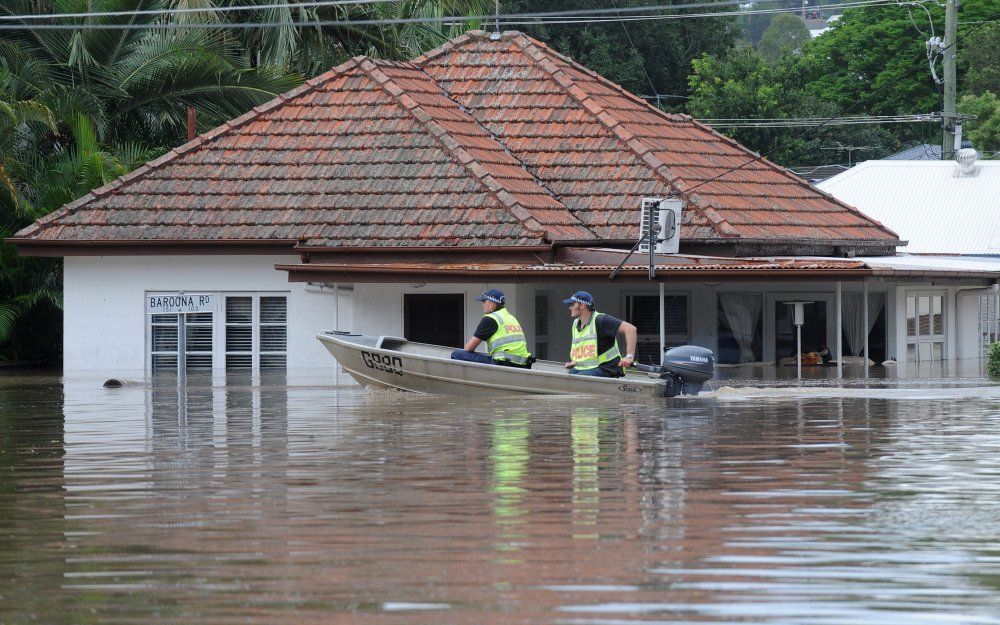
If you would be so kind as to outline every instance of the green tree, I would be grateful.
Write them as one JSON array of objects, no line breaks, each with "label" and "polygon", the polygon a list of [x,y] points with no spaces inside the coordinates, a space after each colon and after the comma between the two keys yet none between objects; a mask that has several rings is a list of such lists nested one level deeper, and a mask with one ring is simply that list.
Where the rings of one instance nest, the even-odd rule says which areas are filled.
[{"label": "green tree", "polygon": [[[801,117],[831,118],[839,114],[835,105],[818,100],[804,84],[802,70],[793,57],[786,57],[774,65],[768,64],[760,54],[747,45],[730,51],[723,59],[706,56],[694,61],[688,112],[694,117],[704,119],[783,119]],[[830,150],[842,145],[869,145],[882,146],[882,150],[868,155],[875,158],[899,146],[889,131],[875,126],[827,126],[813,128],[744,128],[724,129],[725,133],[751,149],[778,163],[788,166],[816,165],[829,162],[834,155]]]},{"label": "green tree", "polygon": [[[903,6],[868,7],[847,10],[831,29],[813,40],[804,48],[802,62],[810,89],[819,99],[836,104],[840,109],[872,114],[898,114],[937,111],[941,109],[941,96],[928,68],[925,41],[931,35],[930,24],[932,20],[936,34],[941,35],[944,29],[944,8],[935,3],[924,4],[928,13]],[[970,47],[982,36],[988,45],[995,35],[985,20],[1000,11],[1000,0],[966,0],[961,5],[959,19],[958,70],[960,90],[965,90],[965,77],[988,81],[997,59],[996,48],[988,50]],[[939,62],[936,69],[940,77],[942,70]],[[970,60],[983,58],[973,66]]]},{"label": "green tree", "polygon": [[915,67],[927,68],[924,38],[911,19],[906,8],[894,7],[871,7],[846,11],[830,30],[817,37],[804,50],[802,62],[810,88],[820,100],[833,103],[840,109],[872,114],[895,114],[939,110],[940,101],[928,71],[913,72]]},{"label": "green tree", "polygon": [[774,64],[784,56],[790,54],[800,54],[806,43],[810,41],[810,33],[804,22],[798,15],[783,13],[775,16],[762,37],[759,48],[761,54],[767,62]]},{"label": "green tree", "polygon": [[[272,28],[234,29],[229,36],[238,39],[252,65],[286,67],[310,77],[323,72],[353,56],[361,55],[400,60],[409,60],[480,24],[474,19],[453,23],[433,19],[451,16],[476,16],[492,14],[494,6],[492,0],[400,0],[393,2],[324,5],[311,7],[295,6],[299,0],[202,0],[205,11],[189,14],[183,18],[192,21],[217,23],[252,22],[278,24]],[[226,7],[260,5],[259,9],[223,11]],[[354,23],[380,20],[398,21],[394,23]],[[433,21],[410,21],[425,17]]]},{"label": "green tree", "polygon": [[[541,24],[522,27],[528,34],[544,41],[557,50],[636,94],[661,96],[660,106],[673,109],[680,109],[687,94],[691,61],[703,54],[720,55],[736,44],[740,34],[735,11],[732,17],[637,21],[609,21],[585,24]],[[542,12],[609,8],[609,3],[603,0],[513,0],[504,4],[505,12]],[[610,7],[644,6],[650,4],[642,0],[617,0]],[[698,8],[687,12],[700,12]]]},{"label": "green tree", "polygon": [[[130,26],[126,28],[66,30],[6,30],[6,40],[23,54],[47,66],[51,81],[46,91],[50,106],[61,119],[81,111],[90,117],[101,141],[116,143],[136,140],[151,145],[173,145],[184,138],[188,106],[197,109],[202,127],[213,127],[296,86],[301,78],[280,68],[252,65],[236,39],[216,30],[151,30],[131,28],[137,25],[153,25],[160,17],[149,13],[124,17],[104,15],[74,19],[87,26]],[[166,6],[163,0],[60,0],[56,3],[41,1],[47,13],[97,12],[119,10],[152,11]],[[35,13],[36,0],[0,0],[0,14],[19,15]],[[4,24],[18,24],[15,19]]]},{"label": "green tree", "polygon": [[984,25],[978,30],[973,32],[963,44],[961,48],[964,52],[967,70],[961,81],[960,85],[963,91],[974,94],[982,94],[988,91],[995,94],[1000,93],[1000,24],[993,23]]},{"label": "green tree", "polygon": [[[187,106],[197,107],[205,124],[220,123],[298,84],[301,78],[282,69],[248,67],[236,41],[219,32],[182,30],[156,31],[115,28],[100,30],[24,30],[7,30],[0,45],[0,169],[0,222],[4,239],[47,213],[126,172],[149,156],[184,140]],[[36,314],[52,323],[52,308],[60,305],[61,267],[55,259],[18,257],[12,245],[0,242],[0,356],[10,359],[27,358],[25,336],[57,333],[55,328],[40,332],[30,321]],[[20,0],[1,0],[0,15],[17,16],[41,11],[47,13],[153,9],[163,6],[158,0],[27,2]],[[143,15],[135,17],[99,16],[75,19],[82,24],[119,25],[152,22],[156,17]]]},{"label": "green tree", "polygon": [[[0,43],[0,237],[7,237],[45,214],[128,171],[185,140],[188,107],[197,109],[199,130],[214,127],[300,84],[302,75],[313,76],[358,53],[404,60],[440,44],[469,26],[462,24],[427,23],[306,25],[301,22],[411,18],[429,16],[482,14],[493,5],[486,0],[402,0],[397,2],[293,8],[294,1],[252,0],[261,6],[256,10],[224,11],[225,7],[247,4],[246,0],[192,0],[178,5],[170,0],[0,0],[5,26],[20,25],[22,29],[6,30]],[[13,246],[0,242],[0,358],[16,359],[32,353],[30,337],[58,335],[58,312],[61,266],[55,259],[18,257]],[[94,13],[60,20],[81,25],[77,30],[42,30],[30,28],[34,22],[16,16],[39,14]],[[225,27],[234,22],[275,22],[277,27],[250,29]],[[173,6],[200,10],[166,16],[155,11]],[[219,29],[182,28],[188,24],[219,23]],[[118,11],[139,11],[134,15],[100,15]],[[156,28],[165,22],[181,28]]]},{"label": "green tree", "polygon": [[[52,111],[39,99],[44,78],[37,64],[12,49],[4,42],[0,42],[0,241],[31,222],[38,214],[23,196],[27,161],[31,156],[32,137],[39,131],[53,132],[57,125]],[[15,328],[25,315],[45,303],[59,305],[58,291],[53,288],[51,262],[40,259],[18,259],[14,247],[0,242],[0,347],[9,344]],[[0,349],[0,359],[11,356]]]},{"label": "green tree", "polygon": [[978,96],[969,94],[962,97],[958,104],[958,109],[960,113],[975,115],[977,119],[964,122],[963,127],[963,136],[972,141],[974,146],[981,152],[1000,152],[1000,99],[989,90]]}]

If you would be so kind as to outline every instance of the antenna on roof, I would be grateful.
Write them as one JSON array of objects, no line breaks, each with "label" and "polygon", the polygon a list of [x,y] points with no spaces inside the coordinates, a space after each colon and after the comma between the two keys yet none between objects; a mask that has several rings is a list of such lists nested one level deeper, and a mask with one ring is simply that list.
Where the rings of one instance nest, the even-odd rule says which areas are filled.
[{"label": "antenna on roof", "polygon": [[614,280],[624,265],[639,248],[648,253],[648,273],[650,281],[655,279],[655,253],[668,254],[676,254],[679,250],[679,237],[683,202],[680,198],[672,197],[664,198],[649,197],[641,199],[640,234],[635,244],[609,276],[609,280]]},{"label": "antenna on roof", "polygon": [[495,0],[494,30],[491,34],[490,39],[493,40],[499,40],[500,36],[500,24],[499,20],[500,6],[500,0]]}]

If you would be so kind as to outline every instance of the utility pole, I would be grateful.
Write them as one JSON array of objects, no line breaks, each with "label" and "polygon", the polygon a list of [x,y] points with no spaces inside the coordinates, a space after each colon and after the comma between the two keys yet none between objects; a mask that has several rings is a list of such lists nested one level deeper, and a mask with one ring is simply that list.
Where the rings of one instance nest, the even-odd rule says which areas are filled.
[{"label": "utility pole", "polygon": [[942,160],[954,160],[957,118],[956,93],[957,82],[956,67],[957,16],[959,0],[945,0],[946,4],[944,49],[943,64],[943,79],[944,85],[942,123],[942,145],[941,156]]}]

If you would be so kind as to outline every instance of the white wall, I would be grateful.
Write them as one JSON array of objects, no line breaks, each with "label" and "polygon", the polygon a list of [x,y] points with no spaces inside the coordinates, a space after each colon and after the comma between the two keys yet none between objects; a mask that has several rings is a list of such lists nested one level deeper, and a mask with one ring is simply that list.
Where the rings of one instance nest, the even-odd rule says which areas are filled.
[{"label": "white wall", "polygon": [[[333,290],[309,288],[303,283],[288,283],[286,273],[274,269],[275,263],[297,263],[298,256],[229,256],[180,255],[162,256],[66,257],[64,268],[64,371],[99,371],[122,376],[144,375],[146,365],[146,321],[143,295],[148,291],[232,291],[286,293],[288,297],[288,370],[312,368],[334,368],[334,360],[314,337],[317,332],[333,328],[335,315]],[[340,304],[342,312],[350,310],[349,291],[341,290],[341,297],[349,300]]]},{"label": "white wall", "polygon": [[[65,258],[64,368],[68,371],[98,371],[116,375],[143,375],[146,367],[146,321],[143,298],[147,291],[275,292],[288,294],[288,369],[334,369],[334,361],[314,337],[319,330],[336,329],[366,334],[403,335],[403,295],[407,293],[458,293],[466,297],[464,336],[471,336],[482,316],[481,305],[474,298],[488,288],[500,288],[506,293],[510,310],[520,319],[532,346],[535,334],[534,297],[540,290],[551,294],[549,358],[560,361],[569,352],[570,318],[561,300],[579,289],[593,293],[600,311],[622,318],[624,293],[657,293],[654,283],[585,283],[519,284],[506,283],[398,284],[313,285],[287,282],[287,274],[274,270],[275,263],[297,263],[295,256],[190,256],[74,257]],[[959,295],[961,287],[871,281],[871,292],[887,290],[886,306],[889,355],[905,361],[905,295],[908,290],[941,289],[947,292],[948,358],[978,358],[978,297]],[[762,293],[766,303],[788,294],[833,295],[834,283],[713,283],[667,283],[665,292],[689,295],[692,343],[717,350],[717,292],[750,291]],[[773,358],[773,303],[765,312],[765,360]],[[828,308],[829,344],[836,345],[832,298]],[[844,283],[844,291],[861,288],[858,284]]]}]

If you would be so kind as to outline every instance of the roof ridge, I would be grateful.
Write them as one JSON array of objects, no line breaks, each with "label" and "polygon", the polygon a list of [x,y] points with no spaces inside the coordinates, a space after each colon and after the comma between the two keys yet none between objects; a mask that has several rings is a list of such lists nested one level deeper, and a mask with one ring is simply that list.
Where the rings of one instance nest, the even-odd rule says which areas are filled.
[{"label": "roof ridge", "polygon": [[208,142],[228,134],[263,114],[284,104],[288,101],[319,87],[359,65],[359,60],[367,57],[357,56],[311,79],[305,81],[297,87],[253,108],[241,115],[205,132],[131,171],[97,188],[51,212],[16,233],[12,238],[19,238],[31,235],[41,230],[44,225],[56,219],[68,216],[78,209],[92,201],[99,199],[115,191],[121,190],[137,179],[168,164],[175,159]]},{"label": "roof ridge", "polygon": [[[634,153],[655,173],[667,182],[669,186],[678,192],[687,196],[688,201],[692,204],[705,216],[720,235],[734,237],[739,236],[738,231],[734,228],[706,202],[694,193],[687,194],[678,184],[680,177],[670,173],[668,167],[645,146],[638,143],[634,135],[623,128],[605,109],[578,86],[540,50],[539,46],[551,51],[546,45],[522,34],[512,39],[535,64],[565,90],[567,94],[575,100],[628,148]],[[585,73],[592,74],[588,69],[562,55],[558,55],[577,68],[582,69]],[[627,93],[619,86],[615,85],[620,92]]]},{"label": "roof ridge", "polygon": [[[544,239],[555,240],[529,209],[524,207],[476,158],[454,140],[450,133],[392,78],[386,74],[374,63],[366,63],[367,59],[358,65],[366,74],[395,99],[421,124],[425,126],[446,152],[478,180],[486,189],[527,231],[539,233]],[[523,165],[498,138],[467,112],[463,106],[450,98],[437,82],[420,67],[411,68],[423,74],[439,91],[441,95],[467,116],[469,121],[482,130],[498,146],[520,166],[530,178],[531,182],[559,204],[583,228],[590,231],[568,208]]]},{"label": "roof ridge", "polygon": [[[634,102],[640,105],[645,109],[672,122],[675,121],[668,118],[669,114],[625,89],[620,85],[614,82],[589,68],[578,63],[572,59],[554,50],[543,42],[535,39],[521,33],[520,38],[526,41],[534,47],[538,47],[542,48],[549,53],[558,57],[582,72],[589,75],[596,80],[601,83],[612,88],[621,95]],[[797,186],[806,188],[818,192],[822,195],[826,195],[832,199],[838,204],[852,213],[860,215],[887,232],[898,238],[897,234],[893,232],[883,224],[872,218],[864,214],[857,209],[818,189],[793,172],[788,168],[773,162],[766,158],[756,153],[750,152],[755,158],[745,164],[749,164],[756,161],[764,163],[772,167],[787,178],[791,179]],[[707,132],[726,143],[740,150],[750,151],[730,137],[721,133],[691,116],[686,114],[678,114],[684,117],[694,125]],[[698,206],[703,210],[708,218],[714,222],[712,216],[718,216],[714,209],[709,205],[702,205]],[[727,220],[721,219],[720,226],[724,223],[728,228],[729,224]],[[661,166],[665,168],[667,166],[653,156],[652,158],[661,163]],[[675,186],[668,176],[666,178],[671,186]],[[603,111],[603,106],[595,105]],[[599,118],[602,123],[607,125],[604,120]],[[698,202],[700,204],[701,200],[699,195]],[[632,145],[628,146],[635,151]],[[742,165],[736,171],[741,168],[745,165]],[[711,215],[707,212],[711,210]],[[640,157],[646,158],[640,154]],[[575,97],[575,94],[570,93]]]},{"label": "roof ridge", "polygon": [[[514,39],[518,44],[536,63],[542,69],[548,73],[573,97],[589,110],[584,100],[593,102],[589,95],[582,93],[583,99],[555,75],[554,71],[547,67],[527,51],[532,48],[540,48],[549,54],[556,56],[601,83],[612,88],[621,95],[668,121],[673,122],[665,112],[626,90],[616,83],[554,50],[542,42],[522,34]],[[646,152],[636,149],[631,133],[622,132],[616,120],[608,120],[606,115],[602,117],[599,113],[607,113],[601,105],[595,102],[591,105],[596,111],[595,116],[658,174],[680,192],[685,193],[674,182],[678,177],[665,174],[661,169],[668,169],[666,165],[642,145]],[[883,224],[845,203],[816,188],[787,168],[772,162],[759,154],[751,153],[755,157],[746,163],[759,162],[765,163],[800,187],[804,187],[832,199],[848,212],[860,215],[876,226],[898,238],[898,236]],[[721,229],[731,229],[731,225],[715,211],[711,204],[702,201],[696,193],[691,193],[689,200],[696,205],[710,221]],[[748,150],[734,140],[688,115],[683,115],[689,122],[722,141],[740,150]]]},{"label": "roof ridge", "polygon": [[487,33],[482,30],[470,30],[457,37],[450,39],[441,45],[422,54],[411,61],[415,65],[421,65],[429,60],[442,55],[466,43],[467,41],[478,38]]}]

